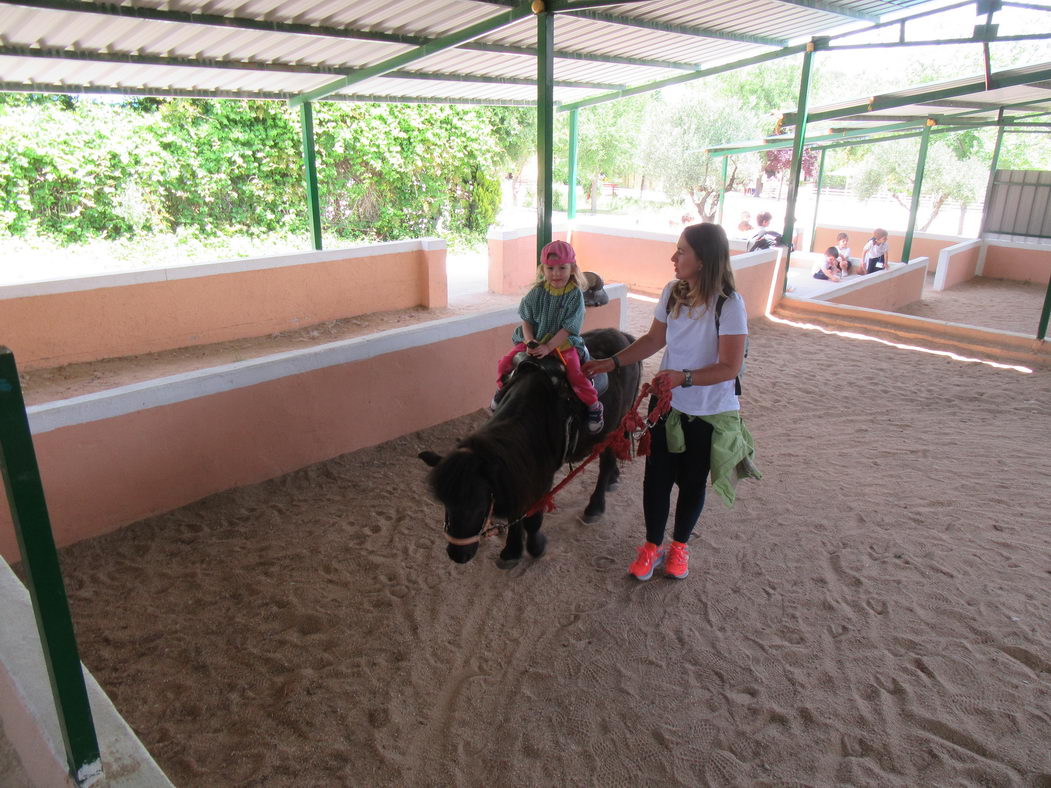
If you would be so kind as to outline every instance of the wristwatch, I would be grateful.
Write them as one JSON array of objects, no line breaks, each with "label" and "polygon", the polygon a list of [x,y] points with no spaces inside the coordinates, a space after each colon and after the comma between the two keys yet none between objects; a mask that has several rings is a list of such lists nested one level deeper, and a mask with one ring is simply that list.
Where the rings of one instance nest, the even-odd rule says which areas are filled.
[{"label": "wristwatch", "polygon": [[688,388],[693,386],[693,381],[692,370],[684,369],[682,371],[684,375],[684,380],[680,387],[684,388]]}]

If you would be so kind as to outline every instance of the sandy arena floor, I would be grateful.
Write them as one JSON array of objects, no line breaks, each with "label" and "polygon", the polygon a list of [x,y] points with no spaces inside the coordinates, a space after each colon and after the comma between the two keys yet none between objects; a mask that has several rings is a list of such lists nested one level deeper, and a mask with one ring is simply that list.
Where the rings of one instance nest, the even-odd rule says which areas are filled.
[{"label": "sandy arena floor", "polygon": [[[254,486],[230,491],[61,551],[83,659],[177,786],[873,785],[1051,785],[1051,530],[1047,528],[1051,471],[1051,369],[1025,375],[759,321],[754,321],[742,403],[766,478],[743,484],[735,510],[712,498],[693,539],[690,578],[638,583],[625,571],[641,539],[641,462],[630,463],[603,523],[586,526],[577,521],[593,471],[564,491],[545,525],[549,554],[505,572],[495,566],[496,544],[485,545],[473,563],[455,566],[444,556],[440,509],[427,498],[420,449],[446,450],[486,418],[480,412]],[[632,330],[645,331],[653,305],[631,301]]]}]

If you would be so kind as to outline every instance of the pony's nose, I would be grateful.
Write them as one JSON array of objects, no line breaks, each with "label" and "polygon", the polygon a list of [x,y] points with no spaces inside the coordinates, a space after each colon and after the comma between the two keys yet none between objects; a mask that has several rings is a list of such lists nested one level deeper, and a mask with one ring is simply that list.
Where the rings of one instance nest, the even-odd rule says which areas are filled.
[{"label": "pony's nose", "polygon": [[472,559],[477,551],[478,545],[474,544],[464,546],[451,544],[447,545],[447,553],[450,559],[457,563],[461,564],[466,563]]}]

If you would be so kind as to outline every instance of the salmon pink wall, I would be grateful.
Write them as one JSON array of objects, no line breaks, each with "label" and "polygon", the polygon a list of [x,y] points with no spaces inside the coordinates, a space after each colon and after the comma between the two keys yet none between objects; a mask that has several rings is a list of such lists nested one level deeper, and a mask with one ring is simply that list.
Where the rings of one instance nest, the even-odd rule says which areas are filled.
[{"label": "salmon pink wall", "polygon": [[[623,282],[635,291],[659,296],[665,286],[675,275],[670,258],[680,233],[659,233],[590,226],[578,226],[572,231],[571,240],[581,267],[599,273],[606,282]],[[736,283],[748,309],[749,318],[765,314],[770,285],[779,250],[763,250],[732,256],[732,264]]]},{"label": "salmon pink wall", "polygon": [[[488,279],[489,291],[501,294],[519,294],[536,282],[537,268],[536,228],[525,228],[512,230],[494,229],[488,234],[489,268]],[[552,236],[554,240],[567,240],[567,234],[564,229],[554,229]]]},{"label": "salmon pink wall", "polygon": [[[508,349],[518,310],[512,309],[448,319],[172,377],[29,408],[30,422],[56,542],[61,546],[94,536],[223,490],[260,481],[474,411],[488,403],[495,380],[495,361]],[[626,287],[609,286],[610,304],[587,310],[585,328],[624,326]],[[18,560],[13,527],[6,506],[0,514],[0,552],[9,562]]]},{"label": "salmon pink wall", "polygon": [[0,340],[13,350],[22,370],[145,353],[285,331],[362,314],[417,306],[446,307],[445,243],[436,238],[363,247],[114,274],[0,287]]},{"label": "salmon pink wall", "polygon": [[942,250],[939,255],[932,290],[945,290],[975,277],[981,256],[981,241],[976,240],[957,244]]},{"label": "salmon pink wall", "polygon": [[1019,244],[1003,242],[988,241],[980,273],[983,277],[1029,282],[1046,285],[1051,277],[1051,245]]},{"label": "salmon pink wall", "polygon": [[860,277],[858,282],[831,291],[827,297],[818,300],[890,312],[921,299],[926,278],[927,262],[926,258],[919,258],[908,264],[892,264],[892,270]]}]

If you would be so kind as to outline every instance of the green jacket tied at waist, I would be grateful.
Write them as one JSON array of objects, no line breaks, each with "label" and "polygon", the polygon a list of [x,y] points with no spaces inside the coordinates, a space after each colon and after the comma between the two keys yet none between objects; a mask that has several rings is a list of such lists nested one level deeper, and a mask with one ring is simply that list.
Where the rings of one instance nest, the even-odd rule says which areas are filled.
[{"label": "green jacket tied at waist", "polygon": [[665,425],[668,449],[672,454],[685,452],[685,442],[681,420],[684,415],[688,419],[700,418],[713,426],[710,467],[712,487],[720,495],[728,509],[735,503],[735,486],[741,478],[762,479],[762,474],[754,462],[754,440],[741,419],[739,411],[734,410],[706,416],[686,415],[672,407],[667,417]]}]

